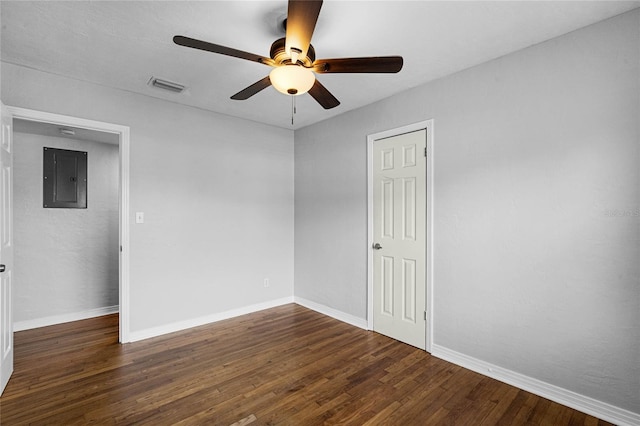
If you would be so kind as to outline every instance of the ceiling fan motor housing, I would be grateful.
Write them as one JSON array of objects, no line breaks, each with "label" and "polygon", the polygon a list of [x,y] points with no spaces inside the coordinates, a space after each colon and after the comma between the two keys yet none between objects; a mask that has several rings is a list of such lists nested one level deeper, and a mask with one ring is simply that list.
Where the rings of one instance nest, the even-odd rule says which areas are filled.
[{"label": "ceiling fan motor housing", "polygon": [[[285,48],[285,38],[280,38],[274,42],[271,46],[270,53],[270,57],[279,65],[285,64],[291,61],[290,56],[286,53]],[[315,50],[311,44],[310,44],[305,57],[299,57],[297,61],[307,68],[310,68],[315,60]]]}]

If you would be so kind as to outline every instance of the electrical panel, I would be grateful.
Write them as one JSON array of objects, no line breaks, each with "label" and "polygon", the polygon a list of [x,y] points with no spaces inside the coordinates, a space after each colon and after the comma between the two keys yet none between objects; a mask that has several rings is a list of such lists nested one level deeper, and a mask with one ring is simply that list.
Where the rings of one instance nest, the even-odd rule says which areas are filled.
[{"label": "electrical panel", "polygon": [[87,208],[87,152],[43,147],[43,208]]}]

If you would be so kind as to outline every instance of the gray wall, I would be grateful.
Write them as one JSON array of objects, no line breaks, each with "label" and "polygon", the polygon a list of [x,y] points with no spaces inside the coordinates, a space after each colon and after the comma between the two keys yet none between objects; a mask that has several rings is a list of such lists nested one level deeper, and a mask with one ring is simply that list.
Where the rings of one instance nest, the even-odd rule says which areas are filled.
[{"label": "gray wall", "polygon": [[431,83],[360,109],[295,132],[295,294],[299,297],[366,319],[367,271],[366,135],[433,118],[435,127],[434,234],[435,344],[640,414],[640,191],[639,70],[640,10],[636,10]]},{"label": "gray wall", "polygon": [[[137,332],[293,296],[293,132],[105,87],[4,63],[2,67],[2,94],[4,104],[130,126],[130,185],[131,231],[130,240],[131,332]],[[145,224],[135,224],[135,211],[145,212]],[[263,287],[264,277],[270,278],[270,288]]]},{"label": "gray wall", "polygon": [[[86,141],[24,133],[14,133],[14,279],[17,284],[14,289],[14,322],[20,322],[67,314],[79,313],[93,309],[118,305],[118,204],[118,146]],[[88,151],[88,209],[44,209],[42,203],[43,147]]]},{"label": "gray wall", "polygon": [[[365,319],[366,313],[366,135],[430,118],[435,119],[435,343],[483,360],[635,412],[640,412],[640,339],[639,192],[639,14],[638,10],[423,86],[337,118],[297,131],[295,154],[295,295]],[[145,211],[146,224],[131,227],[131,327],[136,331],[293,295],[293,132],[3,63],[2,68],[2,98],[6,104],[131,126],[131,212]],[[262,278],[271,278],[271,288],[262,287]]]}]

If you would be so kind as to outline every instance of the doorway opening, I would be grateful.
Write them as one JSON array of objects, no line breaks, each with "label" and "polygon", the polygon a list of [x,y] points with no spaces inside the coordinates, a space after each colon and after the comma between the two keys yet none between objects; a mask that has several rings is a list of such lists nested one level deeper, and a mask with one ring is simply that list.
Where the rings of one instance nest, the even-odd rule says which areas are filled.
[{"label": "doorway opening", "polygon": [[[393,331],[390,336],[431,352],[433,337],[433,210],[433,163],[433,120],[427,120],[367,136],[368,175],[367,179],[368,191],[368,294],[367,326],[369,330],[377,331],[380,327]],[[422,245],[414,254],[418,256],[414,259],[402,254],[407,240],[415,245]],[[404,137],[412,134],[418,141],[414,143]],[[404,333],[418,333],[417,339],[407,337]],[[400,168],[415,174],[405,176]],[[412,220],[416,226],[406,226]],[[381,244],[381,237],[386,243]]]},{"label": "doorway opening", "polygon": [[[116,300],[117,305],[102,307],[85,312],[92,316],[119,312],[119,342],[124,343],[129,341],[129,180],[129,128],[125,126],[19,108],[7,107],[13,119],[13,133],[25,131],[42,134],[46,139],[48,131],[49,136],[63,136],[82,150],[83,143],[92,146],[95,157],[102,156],[106,163],[108,158],[117,164],[117,188],[111,188],[117,200],[117,218],[109,218],[110,226],[117,229],[117,237],[113,238],[116,252],[110,255],[118,257],[109,261],[111,265],[117,264],[117,271],[111,271],[118,279],[117,291],[118,295],[102,295],[102,299]],[[80,251],[87,248],[79,243],[76,249]],[[79,236],[76,240],[81,241],[89,236]],[[94,251],[99,251],[102,247],[94,247]],[[97,194],[93,194],[94,200],[98,201]],[[65,321],[62,314],[60,323]],[[73,313],[68,320],[73,320]],[[117,154],[112,151],[117,148]],[[91,192],[89,195],[91,204]]]}]

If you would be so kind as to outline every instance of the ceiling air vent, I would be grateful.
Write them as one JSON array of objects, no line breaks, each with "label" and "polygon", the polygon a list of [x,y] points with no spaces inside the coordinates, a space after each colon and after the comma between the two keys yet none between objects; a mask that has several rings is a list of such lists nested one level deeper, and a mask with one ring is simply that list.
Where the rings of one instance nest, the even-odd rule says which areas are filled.
[{"label": "ceiling air vent", "polygon": [[185,89],[184,85],[155,77],[151,77],[148,83],[150,85],[162,89],[178,93],[181,93]]}]

